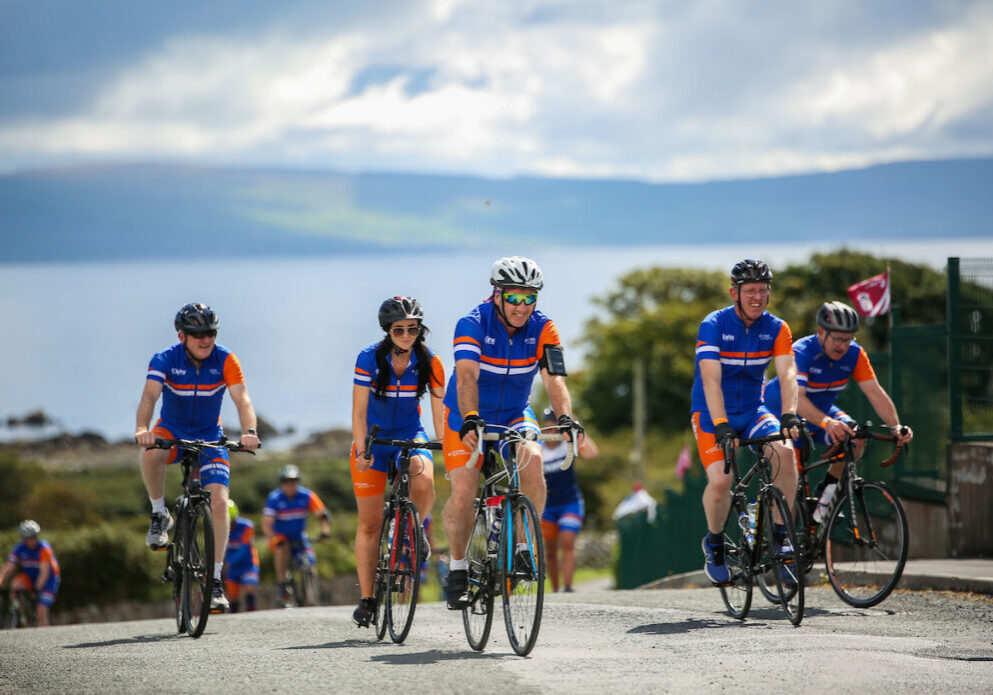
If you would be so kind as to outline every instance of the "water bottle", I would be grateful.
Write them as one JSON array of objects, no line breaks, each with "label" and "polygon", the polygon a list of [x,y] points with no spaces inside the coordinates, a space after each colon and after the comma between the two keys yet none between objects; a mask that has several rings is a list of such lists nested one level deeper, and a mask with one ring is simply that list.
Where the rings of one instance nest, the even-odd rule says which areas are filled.
[{"label": "water bottle", "polygon": [[500,533],[502,526],[502,517],[499,510],[495,510],[488,537],[487,549],[490,554],[495,554],[499,551]]},{"label": "water bottle", "polygon": [[751,501],[747,506],[748,522],[748,529],[746,532],[746,541],[750,547],[754,544],[756,526],[757,504],[755,501]]},{"label": "water bottle", "polygon": [[825,519],[828,506],[832,500],[837,487],[837,483],[831,483],[825,487],[814,511],[813,518],[816,523],[822,523]]}]

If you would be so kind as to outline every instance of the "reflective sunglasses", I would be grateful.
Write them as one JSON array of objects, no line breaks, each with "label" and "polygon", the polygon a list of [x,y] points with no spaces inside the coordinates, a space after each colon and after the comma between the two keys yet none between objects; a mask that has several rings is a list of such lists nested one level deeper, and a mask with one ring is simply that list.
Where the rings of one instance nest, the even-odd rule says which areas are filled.
[{"label": "reflective sunglasses", "polygon": [[517,306],[521,305],[522,303],[529,306],[535,304],[538,296],[537,292],[523,293],[502,292],[502,297],[504,301],[512,305]]},{"label": "reflective sunglasses", "polygon": [[214,338],[217,334],[217,330],[208,330],[204,331],[190,332],[186,334],[190,337],[199,339],[206,338]]},{"label": "reflective sunglasses", "polygon": [[406,327],[396,326],[390,329],[391,334],[396,337],[402,337],[405,333],[412,336],[417,336],[420,331],[420,326],[410,326]]}]

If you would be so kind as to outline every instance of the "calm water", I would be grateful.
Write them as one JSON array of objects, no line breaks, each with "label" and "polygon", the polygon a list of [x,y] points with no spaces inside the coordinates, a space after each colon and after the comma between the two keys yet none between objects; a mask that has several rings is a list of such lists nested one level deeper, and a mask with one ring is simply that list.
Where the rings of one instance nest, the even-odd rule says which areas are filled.
[{"label": "calm water", "polygon": [[[789,245],[648,247],[612,249],[528,250],[413,256],[388,256],[177,263],[161,261],[113,263],[0,265],[0,311],[6,328],[0,346],[0,419],[42,407],[70,431],[93,430],[112,438],[130,436],[148,361],[154,352],[176,342],[171,319],[181,304],[193,300],[209,302],[222,318],[219,342],[238,353],[257,411],[280,428],[292,425],[303,432],[350,424],[351,373],[357,351],[381,337],[375,313],[383,298],[397,294],[416,296],[425,307],[430,346],[443,357],[447,374],[451,368],[451,336],[456,320],[489,293],[488,268],[498,255],[525,252],[541,264],[547,284],[538,306],[555,320],[565,341],[570,369],[580,366],[582,355],[577,342],[594,309],[590,299],[608,292],[623,272],[648,265],[725,269],[746,255],[764,258],[774,267],[805,260],[815,251],[829,249],[823,244],[798,243]],[[848,244],[852,248],[942,267],[947,256],[993,256],[993,239],[962,241]],[[228,399],[223,414],[224,422],[237,425],[236,414]],[[8,427],[0,425],[0,439],[15,435]]]}]

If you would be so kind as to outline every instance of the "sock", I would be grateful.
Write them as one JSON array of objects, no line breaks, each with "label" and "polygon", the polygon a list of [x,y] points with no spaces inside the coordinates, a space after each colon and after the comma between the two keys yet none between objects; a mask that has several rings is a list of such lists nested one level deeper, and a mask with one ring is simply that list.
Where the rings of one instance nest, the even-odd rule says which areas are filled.
[{"label": "sock", "polygon": [[221,582],[221,577],[223,565],[223,562],[214,562],[214,578],[216,582]]},{"label": "sock", "polygon": [[255,593],[250,593],[245,596],[246,611],[249,612],[257,610],[256,596]]},{"label": "sock", "polygon": [[723,531],[716,534],[708,531],[707,540],[708,545],[714,546],[718,546],[723,547],[724,544]]},{"label": "sock", "polygon": [[168,512],[165,501],[164,497],[156,499],[149,498],[152,506],[152,513],[159,514],[164,516],[168,514]]},{"label": "sock", "polygon": [[452,558],[449,563],[449,567],[451,571],[462,570],[468,571],[468,562],[466,558],[459,560]]}]

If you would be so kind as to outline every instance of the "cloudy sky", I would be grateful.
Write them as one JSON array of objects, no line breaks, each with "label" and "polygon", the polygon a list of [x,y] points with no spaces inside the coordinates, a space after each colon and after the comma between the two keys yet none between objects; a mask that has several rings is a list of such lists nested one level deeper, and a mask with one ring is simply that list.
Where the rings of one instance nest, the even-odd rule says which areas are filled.
[{"label": "cloudy sky", "polygon": [[786,2],[714,0],[422,0],[361,2],[206,0],[153,3],[130,0],[0,0],[0,172],[93,162],[190,161],[205,164],[470,174],[499,177],[525,175],[694,181],[845,169],[883,162],[993,155],[993,1],[846,0]]}]

